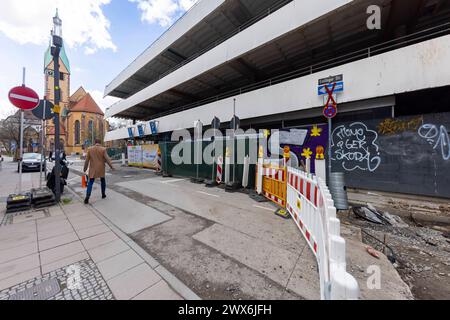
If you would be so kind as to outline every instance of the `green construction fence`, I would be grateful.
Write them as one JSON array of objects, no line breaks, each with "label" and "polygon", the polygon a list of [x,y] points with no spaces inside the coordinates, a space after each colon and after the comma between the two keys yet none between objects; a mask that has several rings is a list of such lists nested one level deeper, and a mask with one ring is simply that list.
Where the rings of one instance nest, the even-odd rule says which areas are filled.
[{"label": "green construction fence", "polygon": [[[188,141],[186,142],[159,142],[161,152],[163,173],[176,177],[197,178],[197,166],[194,161],[195,159],[195,141]],[[242,146],[245,142],[245,152],[234,152],[236,165],[229,165],[230,171],[230,179],[233,180],[233,167],[235,166],[236,170],[235,177],[235,181],[242,186],[242,182],[244,170],[244,159],[247,155],[252,158],[249,168],[248,184],[247,188],[253,189],[255,187],[256,169],[256,160],[258,148],[258,139],[250,137],[241,137],[235,140],[235,151],[239,142]],[[186,150],[190,149],[191,159],[190,163],[176,164],[172,160],[172,151],[175,146],[181,144]],[[202,163],[198,165],[198,177],[205,180],[216,179],[217,165],[218,164],[214,163],[214,175],[212,178],[212,165],[205,163],[202,156]],[[214,142],[210,141],[202,141],[202,155],[206,147],[210,146]],[[226,149],[227,145],[225,140],[223,140],[223,146],[221,155],[225,160]],[[222,181],[225,182],[226,167],[223,163]],[[181,151],[180,156],[185,155]]]}]

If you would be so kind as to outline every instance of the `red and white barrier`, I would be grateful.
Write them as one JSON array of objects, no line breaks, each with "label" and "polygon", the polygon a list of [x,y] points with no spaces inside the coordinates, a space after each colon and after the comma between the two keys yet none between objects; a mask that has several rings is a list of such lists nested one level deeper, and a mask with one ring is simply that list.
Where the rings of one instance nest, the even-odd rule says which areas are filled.
[{"label": "red and white barrier", "polygon": [[219,156],[217,160],[217,165],[216,182],[219,184],[221,184],[223,180],[223,157],[221,156]]},{"label": "red and white barrier", "polygon": [[162,171],[162,159],[161,154],[159,149],[158,148],[157,159],[157,165],[156,172],[158,172],[158,173]]},{"label": "red and white barrier", "polygon": [[330,193],[323,180],[294,168],[288,168],[287,193],[287,209],[308,243],[317,260],[320,278],[321,298],[325,300],[350,300],[359,298],[359,287],[354,277],[346,272],[346,264],[345,241],[340,235],[340,222],[336,216],[336,210]]}]

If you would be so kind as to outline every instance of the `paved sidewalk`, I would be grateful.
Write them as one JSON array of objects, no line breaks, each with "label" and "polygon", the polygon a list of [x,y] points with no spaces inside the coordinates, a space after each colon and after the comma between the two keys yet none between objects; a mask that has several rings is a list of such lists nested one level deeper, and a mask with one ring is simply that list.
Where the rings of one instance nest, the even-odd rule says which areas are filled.
[{"label": "paved sidewalk", "polygon": [[[11,224],[0,226],[0,300],[11,299],[31,298],[30,293],[42,299],[42,295],[36,295],[40,285],[50,288],[56,284],[55,295],[45,299],[87,299],[117,299],[121,300],[136,299],[152,300],[181,299],[179,294],[193,298],[171,275],[134,243],[113,226],[104,221],[94,209],[75,200],[73,204],[52,208],[48,210],[14,216]],[[79,270],[81,286],[73,290],[67,282],[74,270]],[[164,278],[171,280],[170,286]],[[173,286],[178,287],[178,292],[174,291]]]}]

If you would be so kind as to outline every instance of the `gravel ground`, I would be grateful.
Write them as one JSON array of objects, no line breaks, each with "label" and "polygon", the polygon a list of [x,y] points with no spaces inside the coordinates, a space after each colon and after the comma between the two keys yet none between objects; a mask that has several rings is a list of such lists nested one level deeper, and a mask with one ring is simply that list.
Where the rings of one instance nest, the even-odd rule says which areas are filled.
[{"label": "gravel ground", "polygon": [[450,229],[448,226],[421,225],[416,222],[411,220],[403,219],[407,226],[401,227],[378,225],[361,219],[355,216],[351,210],[346,212],[341,212],[339,217],[344,224],[349,224],[354,226],[361,227],[363,242],[393,258],[394,265],[402,278],[410,287],[415,299],[421,300],[450,299],[450,240],[444,236]]}]

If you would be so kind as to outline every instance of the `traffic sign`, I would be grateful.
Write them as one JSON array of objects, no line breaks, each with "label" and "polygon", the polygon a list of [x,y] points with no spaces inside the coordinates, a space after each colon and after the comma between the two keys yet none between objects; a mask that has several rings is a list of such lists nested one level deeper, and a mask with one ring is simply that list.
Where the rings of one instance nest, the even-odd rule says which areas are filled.
[{"label": "traffic sign", "polygon": [[319,80],[319,86],[320,86],[333,83],[341,82],[345,81],[344,80],[342,73],[341,75],[332,76],[325,78]]},{"label": "traffic sign", "polygon": [[[328,94],[327,93],[327,88],[330,89],[334,83],[329,83],[331,84],[320,85],[318,88],[318,94],[319,96]],[[333,93],[339,93],[344,91],[344,82],[335,82],[336,85],[334,90]]]},{"label": "traffic sign", "polygon": [[21,87],[16,87],[10,90],[8,97],[11,103],[16,107],[23,110],[31,110],[35,108],[39,105],[40,100],[38,95],[35,91],[30,88],[23,86],[19,86]]},{"label": "traffic sign", "polygon": [[138,131],[139,137],[142,137],[140,138],[144,137],[144,126],[142,125],[138,125]]},{"label": "traffic sign", "polygon": [[156,135],[158,132],[157,123],[153,121],[152,121],[149,123],[152,135]]},{"label": "traffic sign", "polygon": [[[48,101],[40,100],[39,104],[36,108],[32,110],[33,115],[39,119],[44,120],[49,120],[55,115],[51,112],[54,106],[52,102]],[[45,106],[45,113],[44,110],[44,104]]]},{"label": "traffic sign", "polygon": [[330,119],[334,118],[337,114],[337,106],[333,104],[330,104],[326,106],[323,111],[323,115],[327,118]]},{"label": "traffic sign", "polygon": [[54,105],[52,109],[53,113],[60,114],[61,112],[61,106],[59,105]]}]

